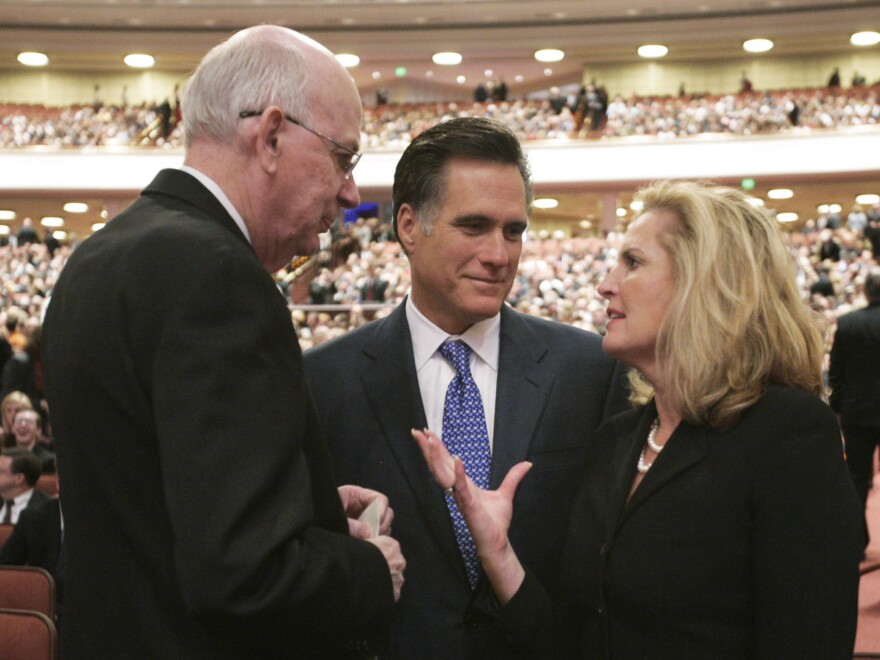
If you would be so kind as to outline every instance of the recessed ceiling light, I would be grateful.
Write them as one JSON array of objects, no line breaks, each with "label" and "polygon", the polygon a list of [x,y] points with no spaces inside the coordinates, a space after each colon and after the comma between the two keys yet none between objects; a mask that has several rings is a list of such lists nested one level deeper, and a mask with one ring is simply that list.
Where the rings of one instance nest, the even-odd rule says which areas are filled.
[{"label": "recessed ceiling light", "polygon": [[822,204],[818,206],[817,207],[817,212],[821,214],[827,214],[829,211],[829,205],[827,204]]},{"label": "recessed ceiling light", "polygon": [[492,78],[494,75],[494,71],[491,69],[486,69],[484,72],[484,76],[487,78]]},{"label": "recessed ceiling light", "polygon": [[798,220],[799,216],[796,212],[783,212],[777,214],[776,218],[779,222],[786,223],[794,222]]},{"label": "recessed ceiling light", "polygon": [[834,203],[829,205],[829,212],[832,213],[840,213],[842,210],[841,204]]},{"label": "recessed ceiling light", "polygon": [[553,69],[551,68],[546,68],[543,70],[543,74],[548,77],[553,75]]},{"label": "recessed ceiling light", "polygon": [[91,229],[93,232],[101,229],[105,227],[105,223],[95,223],[91,225]]},{"label": "recessed ceiling light", "polygon": [[80,202],[68,202],[63,205],[63,211],[70,213],[83,213],[88,212],[89,208],[88,204]]},{"label": "recessed ceiling light", "polygon": [[361,59],[356,54],[348,53],[340,53],[335,56],[337,60],[343,67],[348,68],[353,68],[359,65]]},{"label": "recessed ceiling light", "polygon": [[880,195],[876,194],[859,194],[855,199],[856,203],[863,205],[871,205],[875,204],[880,203]]},{"label": "recessed ceiling light", "polygon": [[774,42],[768,39],[762,38],[754,38],[743,42],[743,49],[748,52],[755,53],[767,52],[774,47]]},{"label": "recessed ceiling light", "polygon": [[540,62],[555,62],[560,61],[565,58],[565,54],[562,50],[551,48],[538,50],[534,54],[534,58]]},{"label": "recessed ceiling light", "polygon": [[767,196],[768,198],[776,200],[789,199],[793,197],[793,191],[790,189],[781,188],[779,189],[773,189],[768,191]]},{"label": "recessed ceiling light", "polygon": [[431,78],[434,76],[434,72],[432,70],[428,70],[425,72],[425,76],[429,78]]},{"label": "recessed ceiling light", "polygon": [[462,54],[455,52],[439,52],[432,55],[432,60],[435,64],[449,66],[460,64],[462,60]]},{"label": "recessed ceiling light", "polygon": [[456,80],[458,84],[463,84],[466,82],[466,78],[464,75],[461,75],[457,76]]},{"label": "recessed ceiling light", "polygon": [[641,212],[644,207],[644,203],[640,200],[634,200],[630,205],[630,209],[634,211],[635,212]]},{"label": "recessed ceiling light", "polygon": [[150,68],[155,64],[155,60],[150,54],[135,53],[129,54],[124,57],[124,63],[130,67],[135,68]]},{"label": "recessed ceiling light", "polygon": [[60,227],[64,226],[64,219],[60,217],[52,216],[46,216],[41,219],[41,225],[48,228],[53,228]]},{"label": "recessed ceiling light", "polygon": [[749,197],[748,202],[752,205],[756,207],[761,207],[765,206],[763,199],[755,197]]},{"label": "recessed ceiling light", "polygon": [[540,209],[552,209],[558,207],[558,199],[554,198],[538,198],[533,201],[533,207]]},{"label": "recessed ceiling light", "polygon": [[39,67],[47,65],[49,61],[48,57],[44,53],[36,52],[21,52],[17,57],[18,62],[26,66]]},{"label": "recessed ceiling light", "polygon": [[381,78],[381,72],[377,71],[373,71],[371,75],[374,80],[377,80]]},{"label": "recessed ceiling light", "polygon": [[640,56],[644,58],[658,58],[663,57],[668,53],[668,49],[666,46],[658,44],[649,44],[640,46],[637,51]]},{"label": "recessed ceiling light", "polygon": [[67,232],[62,230],[57,230],[52,233],[52,234],[55,239],[62,241],[67,239]]},{"label": "recessed ceiling light", "polygon": [[522,82],[524,80],[524,76],[520,74],[518,74],[514,77],[514,81],[518,83]]},{"label": "recessed ceiling light", "polygon": [[10,227],[7,225],[0,225],[0,235],[9,235],[10,233]]},{"label": "recessed ceiling light", "polygon": [[11,210],[0,210],[0,221],[6,221],[15,220],[17,216],[16,212]]},{"label": "recessed ceiling light", "polygon": [[851,35],[850,40],[851,44],[857,46],[871,46],[880,43],[880,33],[873,31],[865,31],[861,32],[858,32]]},{"label": "recessed ceiling light", "polygon": [[619,217],[623,217],[627,215],[627,210],[624,208],[617,208],[616,211],[616,215]]}]

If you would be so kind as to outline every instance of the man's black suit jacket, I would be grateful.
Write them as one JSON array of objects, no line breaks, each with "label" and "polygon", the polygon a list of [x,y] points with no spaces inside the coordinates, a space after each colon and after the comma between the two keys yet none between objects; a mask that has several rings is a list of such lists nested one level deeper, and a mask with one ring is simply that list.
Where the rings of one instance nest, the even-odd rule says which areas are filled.
[{"label": "man's black suit jacket", "polygon": [[848,313],[839,319],[830,357],[829,378],[832,391],[830,398],[831,407],[840,415],[842,426],[880,426],[880,302],[875,302],[865,308]]},{"label": "man's black suit jacket", "polygon": [[383,635],[390,619],[392,588],[386,561],[374,545],[349,537],[330,464],[302,378],[301,355],[285,301],[246,240],[218,200],[191,175],[174,169],[161,172],[133,205],[84,242],[70,258],[54,290],[44,325],[45,373],[64,491],[66,584],[62,650],[65,658],[234,658],[336,655],[348,639]]},{"label": "man's black suit jacket", "polygon": [[[472,596],[443,495],[429,472],[409,430],[426,424],[403,303],[391,315],[305,353],[306,371],[340,482],[353,482],[379,489],[388,495],[395,514],[392,530],[407,560],[406,580],[395,614],[391,656],[401,658],[509,658],[517,655],[517,648],[469,607]],[[585,448],[603,417],[626,406],[618,364],[603,354],[599,337],[568,326],[523,315],[503,306],[501,314],[499,367],[490,487],[496,488],[512,465],[527,459],[535,464],[518,489],[510,535],[518,556],[547,584],[553,584],[575,481],[581,469]]]},{"label": "man's black suit jacket", "polygon": [[55,577],[58,560],[58,553],[60,545],[60,503],[56,497],[42,502],[39,506],[29,507],[23,511],[13,532],[0,552],[0,565],[28,565],[43,568]]}]

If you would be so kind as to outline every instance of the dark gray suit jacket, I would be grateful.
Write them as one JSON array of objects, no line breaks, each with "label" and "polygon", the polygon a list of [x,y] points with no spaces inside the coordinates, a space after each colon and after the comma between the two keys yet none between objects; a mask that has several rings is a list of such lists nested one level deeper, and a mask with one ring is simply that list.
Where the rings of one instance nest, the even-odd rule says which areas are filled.
[{"label": "dark gray suit jacket", "polygon": [[[426,420],[414,365],[410,335],[403,303],[389,316],[305,353],[305,365],[339,481],[364,485],[387,493],[395,512],[392,534],[399,539],[407,564],[403,593],[396,609],[392,656],[402,658],[511,658],[518,650],[471,605],[472,597],[443,495],[433,480],[409,430],[426,426]],[[491,483],[494,489],[514,464],[527,459],[535,464],[518,489],[510,534],[516,553],[545,584],[554,585],[571,498],[587,444],[603,418],[626,406],[620,367],[602,352],[600,337],[568,326],[523,315],[504,306],[502,312]]]},{"label": "dark gray suit jacket", "polygon": [[81,245],[70,258],[54,290],[42,333],[46,379],[64,491],[66,587],[62,650],[65,658],[226,658],[339,656],[349,640],[388,634],[393,588],[386,562],[377,547],[350,536],[327,456],[302,376],[301,355],[285,300],[220,202],[190,174],[167,169],[158,175],[137,202]]},{"label": "dark gray suit jacket", "polygon": [[840,318],[830,356],[829,378],[832,389],[830,403],[835,412],[839,414],[843,426],[880,426],[880,301],[865,308],[848,313]]}]

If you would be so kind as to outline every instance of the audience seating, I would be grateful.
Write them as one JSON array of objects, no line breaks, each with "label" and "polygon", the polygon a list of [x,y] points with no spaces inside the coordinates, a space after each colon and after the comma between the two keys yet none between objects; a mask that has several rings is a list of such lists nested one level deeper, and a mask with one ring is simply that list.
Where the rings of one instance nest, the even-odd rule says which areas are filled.
[{"label": "audience seating", "polygon": [[36,489],[41,491],[52,497],[54,497],[58,495],[56,484],[55,474],[42,474],[39,478],[35,487]]},{"label": "audience seating", "polygon": [[39,612],[7,609],[0,609],[0,657],[4,660],[56,660],[58,656],[58,638],[56,629],[52,621],[45,615]]},{"label": "audience seating", "polygon": [[2,549],[8,539],[11,535],[14,529],[14,525],[7,523],[2,523],[0,526],[0,549]]},{"label": "audience seating", "polygon": [[[25,610],[38,612],[53,620],[55,615],[55,584],[54,579],[46,570],[36,567],[6,566],[0,566],[0,608],[7,609]],[[6,658],[4,654],[0,654],[0,658]]]}]

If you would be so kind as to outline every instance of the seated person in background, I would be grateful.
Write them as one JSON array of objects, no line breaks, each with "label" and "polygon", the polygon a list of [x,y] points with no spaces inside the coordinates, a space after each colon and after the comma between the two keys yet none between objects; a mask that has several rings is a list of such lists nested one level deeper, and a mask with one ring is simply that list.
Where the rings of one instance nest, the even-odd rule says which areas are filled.
[{"label": "seated person in background", "polygon": [[[15,529],[0,552],[0,565],[35,566],[46,570],[55,578],[56,590],[56,618],[60,618],[60,606],[63,600],[63,563],[59,561],[63,526],[63,521],[59,498],[52,498],[41,504],[22,511]],[[58,488],[57,473],[55,479]]]},{"label": "seated person in background", "polygon": [[55,473],[56,458],[54,452],[44,443],[39,441],[39,417],[35,410],[22,409],[14,415],[13,430],[16,446],[25,448],[40,459],[42,473]]},{"label": "seated person in background", "polygon": [[2,442],[0,442],[0,449],[7,447],[14,447],[16,444],[12,428],[15,415],[18,411],[24,409],[33,410],[33,406],[29,397],[21,391],[13,391],[6,395],[0,403],[0,423],[2,423]]},{"label": "seated person in background", "polygon": [[617,262],[598,289],[608,303],[604,350],[635,369],[631,375],[635,408],[605,422],[588,449],[561,559],[561,591],[551,595],[518,560],[507,538],[514,492],[531,465],[514,465],[498,491],[478,490],[432,432],[413,431],[438,484],[452,491],[469,525],[496,601],[483,600],[493,617],[533,655],[544,658],[555,644],[563,647],[556,655],[602,658],[851,658],[855,638],[862,532],[859,505],[844,461],[839,426],[822,396],[822,337],[797,290],[792,262],[776,222],[739,191],[693,183],[660,182],[641,192],[644,212],[629,228]]},{"label": "seated person in background", "polygon": [[40,505],[49,499],[46,494],[34,488],[41,473],[41,467],[40,460],[32,453],[24,448],[16,447],[3,450],[0,454],[0,497],[3,501],[0,511],[0,523],[9,523],[16,524],[22,511],[28,508]]}]

